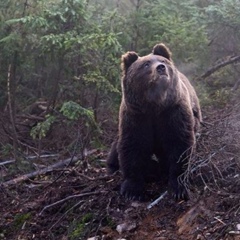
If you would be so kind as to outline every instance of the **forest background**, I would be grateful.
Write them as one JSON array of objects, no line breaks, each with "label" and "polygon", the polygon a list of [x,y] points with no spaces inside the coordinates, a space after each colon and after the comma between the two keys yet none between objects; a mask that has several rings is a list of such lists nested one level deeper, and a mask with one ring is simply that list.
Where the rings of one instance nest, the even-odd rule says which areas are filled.
[{"label": "forest background", "polygon": [[[120,67],[121,55],[127,51],[136,51],[140,56],[150,53],[154,45],[160,42],[164,43],[172,50],[174,63],[190,80],[196,89],[203,112],[203,127],[197,159],[202,159],[202,166],[211,168],[209,182],[214,182],[226,174],[232,174],[228,182],[238,181],[228,186],[239,186],[239,155],[240,129],[239,125],[240,69],[240,0],[185,0],[179,1],[169,0],[0,0],[0,180],[6,188],[16,185],[15,195],[29,191],[21,188],[16,184],[33,178],[51,172],[54,176],[53,168],[77,163],[83,174],[92,162],[105,166],[104,160],[117,131],[119,105],[121,98]],[[0,221],[0,233],[4,236],[11,235],[17,221],[13,213],[10,218],[7,211],[5,219]],[[78,232],[71,239],[80,239],[79,235],[90,236],[96,226],[86,233]],[[20,229],[29,216],[25,214],[20,214]],[[12,194],[1,197],[5,209],[9,196],[14,193],[9,190]],[[61,199],[60,193],[56,189],[56,199]],[[239,206],[239,194],[234,206]],[[40,231],[46,226],[38,223]],[[72,228],[79,230],[77,222]],[[47,205],[44,199],[41,206]],[[61,159],[63,164],[57,165]],[[53,167],[45,169],[49,164]],[[90,172],[86,174],[91,177]],[[60,175],[64,175],[64,170]]]},{"label": "forest background", "polygon": [[17,159],[25,152],[46,152],[52,149],[71,151],[75,141],[79,141],[78,150],[83,152],[85,148],[104,147],[108,146],[116,132],[118,107],[121,99],[120,80],[120,59],[122,54],[128,50],[135,51],[142,55],[148,54],[156,43],[163,42],[173,51],[173,58],[178,68],[190,78],[197,89],[203,107],[208,104],[219,103],[222,107],[232,95],[236,94],[239,83],[239,64],[231,64],[215,74],[206,80],[198,78],[212,66],[225,61],[240,54],[240,3],[236,0],[209,1],[205,0],[187,0],[181,1],[155,0],[151,1],[143,0],[122,1],[118,0],[93,1],[73,0],[53,0],[49,1],[39,0],[19,0],[1,1],[0,7],[0,111],[1,157],[11,154]]}]

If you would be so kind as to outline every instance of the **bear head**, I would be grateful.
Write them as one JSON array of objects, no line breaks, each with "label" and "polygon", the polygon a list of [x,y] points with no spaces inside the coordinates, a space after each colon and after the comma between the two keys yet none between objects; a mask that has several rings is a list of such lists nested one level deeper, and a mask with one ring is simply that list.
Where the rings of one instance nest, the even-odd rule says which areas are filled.
[{"label": "bear head", "polygon": [[151,54],[141,57],[135,52],[128,52],[122,56],[122,64],[121,64],[123,76],[122,79],[122,88],[124,96],[126,103],[133,104],[136,106],[148,103],[149,104],[165,105],[167,101],[168,95],[171,94],[172,89],[176,80],[177,73],[173,63],[171,59],[171,51],[163,44],[161,43],[154,46]]}]

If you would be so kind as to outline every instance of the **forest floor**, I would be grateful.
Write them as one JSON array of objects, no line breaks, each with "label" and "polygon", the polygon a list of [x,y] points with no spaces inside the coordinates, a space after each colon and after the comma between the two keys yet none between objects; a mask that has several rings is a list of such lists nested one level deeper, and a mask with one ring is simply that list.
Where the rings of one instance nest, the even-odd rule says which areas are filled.
[{"label": "forest floor", "polygon": [[[7,182],[7,180],[15,179],[19,176],[11,165],[0,166],[0,174],[3,181],[0,188],[0,239],[20,240],[31,239],[45,239],[72,240],[76,239],[103,240],[165,240],[188,240],[192,239],[203,240],[225,240],[229,239],[240,240],[240,140],[239,105],[227,107],[220,111],[204,110],[204,124],[201,135],[198,140],[196,152],[192,158],[189,170],[193,180],[189,186],[190,190],[190,200],[186,202],[175,202],[168,192],[160,202],[149,209],[147,206],[167,190],[166,182],[148,184],[146,188],[146,198],[144,202],[133,202],[125,199],[118,193],[121,182],[121,173],[110,176],[106,175],[105,161],[107,153],[100,150],[91,151],[85,159],[77,161],[64,167],[53,169],[23,181],[17,181]],[[41,164],[46,164],[42,158],[41,162],[34,163],[40,169]]]}]

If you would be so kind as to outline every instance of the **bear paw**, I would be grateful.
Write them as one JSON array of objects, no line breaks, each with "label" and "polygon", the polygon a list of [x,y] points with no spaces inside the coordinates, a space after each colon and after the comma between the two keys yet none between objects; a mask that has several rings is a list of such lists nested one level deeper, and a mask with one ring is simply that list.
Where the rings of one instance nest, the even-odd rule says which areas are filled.
[{"label": "bear paw", "polygon": [[189,200],[189,196],[185,186],[181,183],[180,182],[179,180],[173,180],[171,181],[171,185],[173,192],[173,196],[176,201],[180,201],[182,200],[186,201]]},{"label": "bear paw", "polygon": [[132,200],[143,201],[143,185],[142,181],[140,181],[129,179],[125,179],[121,186],[121,192],[120,192],[123,196],[129,200]]}]

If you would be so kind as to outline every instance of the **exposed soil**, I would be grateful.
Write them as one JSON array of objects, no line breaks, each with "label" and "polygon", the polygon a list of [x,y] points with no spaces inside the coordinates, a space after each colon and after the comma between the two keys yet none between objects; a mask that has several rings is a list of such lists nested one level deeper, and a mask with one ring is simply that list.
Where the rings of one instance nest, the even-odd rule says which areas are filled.
[{"label": "exposed soil", "polygon": [[[240,239],[240,147],[239,106],[235,106],[216,113],[211,110],[206,111],[204,115],[209,117],[204,119],[205,125],[198,141],[196,152],[193,156],[189,171],[192,181],[189,185],[191,199],[187,202],[175,202],[169,193],[156,205],[147,210],[148,205],[168,189],[164,182],[148,184],[146,188],[146,199],[142,203],[129,201],[119,195],[119,187],[121,183],[121,174],[117,173],[113,176],[107,176],[104,161],[107,153],[99,150],[95,151],[83,160],[79,161],[73,165],[58,169],[9,186],[2,185],[0,195],[0,239],[72,239],[95,239],[159,240],[182,240],[196,239],[201,240]],[[10,174],[11,167],[1,166],[0,171],[4,181],[18,177]]]}]

